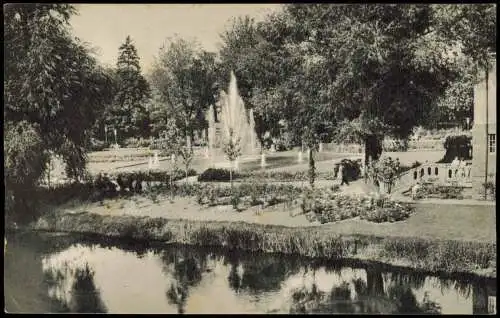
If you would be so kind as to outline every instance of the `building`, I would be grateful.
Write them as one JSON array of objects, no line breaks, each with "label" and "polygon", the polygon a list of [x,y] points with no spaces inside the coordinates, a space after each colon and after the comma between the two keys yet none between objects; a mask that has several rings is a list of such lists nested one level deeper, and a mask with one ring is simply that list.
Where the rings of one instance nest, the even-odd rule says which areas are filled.
[{"label": "building", "polygon": [[492,66],[489,71],[483,73],[483,80],[474,86],[474,117],[472,131],[472,143],[473,147],[471,175],[473,188],[476,193],[480,194],[480,190],[483,189],[483,184],[487,182],[491,182],[495,183],[496,175],[497,119],[496,108],[497,110],[496,97],[497,78],[496,75],[496,55],[492,55]]}]

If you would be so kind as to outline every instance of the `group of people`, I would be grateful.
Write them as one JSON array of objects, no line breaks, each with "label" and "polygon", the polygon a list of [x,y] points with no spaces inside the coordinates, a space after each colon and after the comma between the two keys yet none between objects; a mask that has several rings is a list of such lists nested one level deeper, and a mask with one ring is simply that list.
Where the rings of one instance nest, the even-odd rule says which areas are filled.
[{"label": "group of people", "polygon": [[467,164],[465,160],[463,158],[455,157],[456,158],[452,161],[451,166],[453,172],[453,176],[456,180],[457,179],[460,177],[464,178],[466,175],[466,171],[465,169]]}]

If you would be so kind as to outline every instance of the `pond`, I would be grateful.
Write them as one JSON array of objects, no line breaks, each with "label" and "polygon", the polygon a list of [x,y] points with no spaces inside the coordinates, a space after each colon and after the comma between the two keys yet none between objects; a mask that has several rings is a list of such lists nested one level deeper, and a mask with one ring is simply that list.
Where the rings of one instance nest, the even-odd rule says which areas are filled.
[{"label": "pond", "polygon": [[7,234],[8,243],[4,261],[4,287],[6,310],[12,313],[80,312],[109,313],[406,313],[481,314],[493,310],[492,303],[496,295],[496,281],[483,279],[460,280],[441,277],[427,276],[418,272],[371,265],[311,259],[273,254],[236,252],[209,248],[124,242],[91,236],[48,233],[21,232]]}]

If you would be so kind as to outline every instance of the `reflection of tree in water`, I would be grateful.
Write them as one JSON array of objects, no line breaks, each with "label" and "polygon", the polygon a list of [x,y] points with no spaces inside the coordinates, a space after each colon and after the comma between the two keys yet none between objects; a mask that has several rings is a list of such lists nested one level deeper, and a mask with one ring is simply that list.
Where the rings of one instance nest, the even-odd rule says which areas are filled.
[{"label": "reflection of tree in water", "polygon": [[237,292],[240,290],[242,284],[241,283],[242,278],[241,277],[240,273],[238,271],[238,267],[240,264],[239,258],[236,252],[229,252],[225,258],[224,259],[224,265],[229,265],[230,267],[230,272],[228,276],[228,280],[230,288]]},{"label": "reflection of tree in water", "polygon": [[[338,286],[334,286],[328,296],[323,292],[317,290],[315,284],[311,290],[304,287],[295,291],[292,295],[292,304],[291,313],[342,313],[346,314],[353,313],[388,314],[397,313],[417,314],[434,313],[440,313],[440,309],[439,305],[429,300],[427,293],[423,300],[422,304],[419,304],[411,288],[419,288],[423,287],[426,277],[418,274],[409,276],[402,273],[391,275],[391,280],[387,289],[387,293],[384,292],[384,280],[381,272],[372,268],[368,268],[366,281],[360,278],[353,279],[351,282],[344,281]],[[352,298],[350,284],[354,287],[355,294]]]},{"label": "reflection of tree in water", "polygon": [[[52,291],[51,296],[52,299],[61,303],[60,311],[64,312],[87,313],[106,313],[107,309],[101,299],[100,294],[94,282],[94,273],[86,263],[83,268],[79,267],[75,269],[69,268],[66,262],[63,268],[53,268],[45,273],[45,279],[47,284]],[[72,280],[69,290],[65,290],[65,285]]]},{"label": "reflection of tree in water", "polygon": [[411,288],[418,289],[424,288],[425,282],[425,277],[423,274],[415,272],[410,274],[398,271],[391,273],[391,282],[387,292],[389,298],[395,301],[398,313],[409,314],[437,314],[441,313],[441,309],[440,305],[430,300],[427,292],[425,292],[424,298],[421,303],[418,302]]},{"label": "reflection of tree in water", "polygon": [[[298,272],[300,268],[300,265],[298,259],[291,257],[285,257],[278,255],[271,255],[260,254],[256,255],[246,255],[239,260],[243,268],[243,273],[241,279],[238,280],[242,282],[239,288],[248,290],[252,293],[266,292],[279,290],[283,282],[288,276]],[[234,269],[233,271],[234,275],[239,275]]]},{"label": "reflection of tree in water", "polygon": [[48,286],[43,268],[42,260],[47,250],[56,252],[67,247],[61,243],[59,248],[52,242],[47,242],[42,235],[36,235],[29,232],[27,233],[19,233],[13,234],[7,233],[8,247],[4,255],[4,292],[5,310],[11,313],[21,312],[26,313],[53,312],[67,312],[68,308],[60,300],[49,297],[47,292]]},{"label": "reflection of tree in water", "polygon": [[447,279],[442,279],[444,280],[439,280],[439,287],[442,295],[443,294],[452,289],[456,290],[460,296],[466,298],[464,299],[468,299],[471,295],[472,288],[470,287],[475,283],[468,281],[457,280]]},{"label": "reflection of tree in water", "polygon": [[94,282],[94,272],[89,267],[87,263],[84,268],[78,268],[75,272],[75,279],[72,288],[72,297],[69,306],[73,312],[84,313],[106,313],[107,309],[101,299],[100,294]]},{"label": "reflection of tree in water", "polygon": [[161,258],[164,264],[163,270],[166,272],[173,272],[174,281],[170,285],[166,293],[167,300],[172,304],[177,305],[178,313],[184,313],[187,300],[189,293],[189,288],[195,286],[201,282],[202,278],[202,273],[207,271],[207,253],[202,251],[184,247],[178,247],[162,251]]}]

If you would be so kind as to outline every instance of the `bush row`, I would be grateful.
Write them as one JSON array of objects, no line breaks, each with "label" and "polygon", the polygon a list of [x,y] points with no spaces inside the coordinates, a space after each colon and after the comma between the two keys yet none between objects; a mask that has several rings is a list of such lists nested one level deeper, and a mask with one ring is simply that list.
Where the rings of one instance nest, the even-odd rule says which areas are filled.
[{"label": "bush row", "polygon": [[444,199],[464,199],[463,191],[463,187],[428,184],[426,183],[421,186],[416,195],[417,199],[429,198]]},{"label": "bush row", "polygon": [[387,197],[383,196],[351,196],[341,194],[334,190],[328,189],[322,189],[313,191],[305,191],[303,194],[301,208],[310,222],[317,221],[323,224],[326,223],[339,221],[356,217],[369,221],[378,223],[385,222],[394,222],[407,219],[413,211],[413,208],[408,204],[391,200]]},{"label": "bush row", "polygon": [[[149,170],[145,171],[121,171],[109,173],[108,176],[112,179],[117,179],[120,177],[124,179],[129,179],[145,181],[154,182],[169,182],[171,172],[168,170]],[[175,181],[186,177],[186,171],[176,168],[172,173],[172,180]],[[187,172],[187,176],[194,176],[198,173],[193,169],[189,169]]]},{"label": "bush row", "polygon": [[[309,181],[309,176],[307,171],[290,172],[284,171],[250,171],[248,172],[233,172],[232,176],[233,180],[246,179],[269,179],[280,182],[305,181]],[[226,182],[230,181],[230,172],[228,169],[218,168],[208,168],[198,176],[198,181],[203,182]],[[345,159],[341,161],[345,164],[348,181],[353,181],[359,178],[361,174],[361,170],[360,163],[352,160]],[[338,165],[334,165],[331,172],[322,172],[317,174],[318,178],[329,180],[335,180],[339,169]]]}]

